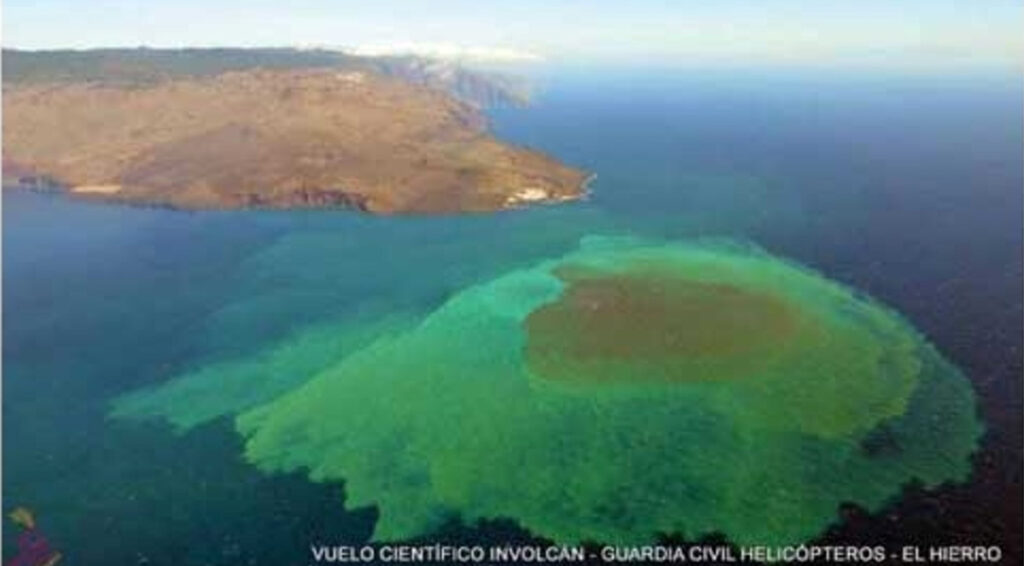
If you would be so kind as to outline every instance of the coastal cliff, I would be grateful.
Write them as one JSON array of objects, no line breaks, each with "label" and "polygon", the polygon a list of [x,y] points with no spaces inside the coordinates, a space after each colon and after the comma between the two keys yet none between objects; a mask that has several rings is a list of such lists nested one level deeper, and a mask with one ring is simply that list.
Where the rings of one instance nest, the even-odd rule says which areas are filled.
[{"label": "coastal cliff", "polygon": [[[302,59],[293,51],[268,59],[244,59],[245,50],[234,50],[232,57],[205,58],[189,52],[190,65],[135,66],[61,65],[47,60],[16,61],[12,78],[4,77],[4,177],[64,186],[75,197],[196,209],[235,208],[345,207],[373,213],[442,213],[491,211],[530,203],[570,200],[583,194],[586,175],[539,152],[502,143],[488,133],[480,108],[484,103],[514,103],[519,98],[488,91],[482,77],[456,79],[464,94],[450,92],[421,65],[411,77],[402,77],[394,66],[411,64],[389,60],[390,72],[370,58]],[[150,58],[168,58],[162,51],[144,50]],[[480,97],[483,102],[466,100],[467,93]]]}]

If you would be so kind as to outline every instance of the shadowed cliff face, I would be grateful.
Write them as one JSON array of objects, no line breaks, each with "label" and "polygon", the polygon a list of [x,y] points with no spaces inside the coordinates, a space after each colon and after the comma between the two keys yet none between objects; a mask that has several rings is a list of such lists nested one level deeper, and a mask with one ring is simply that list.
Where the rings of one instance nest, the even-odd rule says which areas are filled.
[{"label": "shadowed cliff face", "polygon": [[4,86],[4,161],[56,180],[81,197],[198,208],[275,207],[346,207],[379,213],[439,213],[489,211],[531,202],[556,201],[580,196],[585,175],[538,152],[503,144],[486,133],[484,121],[475,108],[437,90],[365,71],[339,71],[335,69],[275,70],[256,69],[201,77],[179,77],[138,84],[76,81],[19,83]]}]

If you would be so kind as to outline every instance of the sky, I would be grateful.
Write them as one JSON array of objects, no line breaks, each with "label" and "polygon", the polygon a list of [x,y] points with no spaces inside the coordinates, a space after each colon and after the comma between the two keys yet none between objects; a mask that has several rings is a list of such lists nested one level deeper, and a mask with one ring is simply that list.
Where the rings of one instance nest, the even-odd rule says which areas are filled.
[{"label": "sky", "polygon": [[618,0],[518,0],[499,2],[459,0],[410,1],[406,0],[176,0],[4,0],[2,45],[30,49],[108,47],[308,46],[357,48],[363,52],[420,51],[523,60],[726,64],[731,63],[947,66],[1009,66],[1019,70],[1024,60],[1024,3],[1019,0]]}]

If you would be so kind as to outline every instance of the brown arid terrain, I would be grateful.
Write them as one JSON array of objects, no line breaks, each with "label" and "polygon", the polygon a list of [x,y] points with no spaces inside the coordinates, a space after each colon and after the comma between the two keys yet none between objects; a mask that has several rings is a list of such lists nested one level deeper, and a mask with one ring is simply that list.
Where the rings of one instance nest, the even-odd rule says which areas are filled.
[{"label": "brown arid terrain", "polygon": [[502,143],[489,134],[479,110],[447,93],[374,72],[315,68],[309,69],[249,69],[206,76],[185,76],[150,82],[125,84],[90,80],[5,83],[3,95],[3,154],[5,178],[14,173],[24,180],[51,179],[77,197],[195,209],[257,207],[348,207],[375,213],[441,213],[489,211],[535,203],[579,198],[585,190],[585,174],[536,151]]}]

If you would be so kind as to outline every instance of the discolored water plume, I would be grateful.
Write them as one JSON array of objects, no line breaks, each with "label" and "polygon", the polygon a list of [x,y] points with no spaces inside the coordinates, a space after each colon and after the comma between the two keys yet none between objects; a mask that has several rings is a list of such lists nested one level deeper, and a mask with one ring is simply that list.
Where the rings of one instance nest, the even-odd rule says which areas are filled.
[{"label": "discolored water plume", "polygon": [[[606,275],[581,273],[577,270],[558,268],[554,273],[568,286],[559,299],[532,312],[525,321],[527,341],[525,357],[532,371],[552,379],[641,379],[692,380],[726,378],[731,374],[687,371],[688,361],[729,358],[734,362],[758,363],[762,356],[791,342],[803,323],[798,309],[768,294],[752,292],[727,284],[694,282],[669,274],[639,273]],[[629,371],[617,376],[616,370],[632,366],[659,366],[662,370],[651,372]]]},{"label": "discolored water plume", "polygon": [[655,540],[659,533],[679,533],[690,539],[718,531],[739,544],[782,544],[809,540],[838,520],[838,506],[849,501],[873,511],[897,496],[905,483],[916,481],[927,487],[967,478],[980,429],[969,382],[899,315],[876,302],[817,273],[749,246],[717,243],[673,243],[587,237],[576,251],[462,290],[416,325],[385,334],[325,366],[284,395],[238,416],[237,427],[246,439],[245,458],[267,472],[306,470],[313,481],[345,483],[347,507],[377,506],[380,516],[374,535],[377,540],[403,539],[428,533],[454,514],[469,522],[485,518],[512,518],[534,533],[560,542],[593,541],[633,544]]}]

